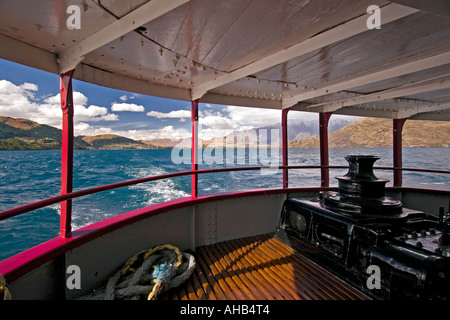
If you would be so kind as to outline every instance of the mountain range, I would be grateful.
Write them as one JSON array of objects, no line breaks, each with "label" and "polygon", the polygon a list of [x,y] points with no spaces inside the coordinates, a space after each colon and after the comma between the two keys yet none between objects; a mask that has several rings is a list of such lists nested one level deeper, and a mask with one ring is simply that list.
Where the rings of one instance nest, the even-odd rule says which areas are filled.
[{"label": "mountain range", "polygon": [[[329,148],[392,147],[392,119],[363,118],[357,121],[341,119],[330,121],[329,132]],[[15,118],[0,116],[0,150],[36,150],[61,149],[61,130],[53,127],[26,119]],[[450,122],[440,121],[427,121],[409,120],[405,122],[403,133],[403,147],[450,147]],[[180,140],[173,140],[161,138],[149,141],[139,141],[111,134],[92,136],[78,136],[74,138],[74,149],[148,149],[171,148],[180,143]],[[300,121],[288,124],[288,139],[290,148],[319,148],[318,127],[318,121],[312,121],[306,122]],[[281,133],[280,125],[256,129],[251,132],[242,132],[234,133],[235,136],[244,135],[259,134],[264,128],[269,138],[266,144],[270,144],[270,130],[274,129]],[[203,145],[215,146],[211,141],[203,141]],[[276,143],[280,144],[279,135]],[[223,146],[223,141],[218,143]]]},{"label": "mountain range", "polygon": [[[0,116],[0,150],[35,150],[60,149],[62,138],[61,130],[47,125],[38,123],[27,119],[15,118]],[[156,146],[148,145],[146,143],[115,135],[100,135],[95,137],[85,136],[78,136],[74,138],[74,149],[138,149],[157,148]]]},{"label": "mountain range", "polygon": [[[328,140],[329,148],[360,148],[383,147],[392,147],[393,143],[393,123],[391,119],[371,118],[364,118],[328,134]],[[403,147],[450,147],[450,121],[407,120],[404,125],[402,133],[402,143]],[[290,141],[289,148],[319,148],[319,137],[315,136],[307,139]]]}]

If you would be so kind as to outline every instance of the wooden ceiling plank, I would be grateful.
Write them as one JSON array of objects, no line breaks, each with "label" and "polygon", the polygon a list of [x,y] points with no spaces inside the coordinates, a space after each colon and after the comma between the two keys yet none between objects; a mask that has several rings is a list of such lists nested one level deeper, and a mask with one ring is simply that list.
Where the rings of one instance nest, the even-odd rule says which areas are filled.
[{"label": "wooden ceiling plank", "polygon": [[290,107],[301,101],[308,100],[317,97],[353,88],[367,84],[392,78],[432,68],[443,65],[448,64],[450,60],[450,53],[449,51],[423,58],[425,57],[419,55],[412,58],[403,60],[388,64],[382,66],[376,70],[369,70],[366,72],[347,77],[339,81],[334,81],[313,89],[305,90],[297,94],[292,93],[292,97],[286,98],[283,102],[284,107]]},{"label": "wooden ceiling plank", "polygon": [[99,30],[65,50],[59,53],[58,61],[60,68],[59,73],[63,73],[73,69],[81,62],[85,55],[112,41],[152,20],[153,20],[166,13],[189,1],[190,0],[153,0],[136,9],[103,29]]},{"label": "wooden ceiling plank", "polygon": [[[321,48],[336,42],[353,36],[368,30],[366,23],[367,19],[367,15],[363,15],[317,35],[302,42],[280,51],[234,71],[229,73],[224,73],[218,74],[215,80],[193,86],[192,91],[192,100],[199,99],[210,90],[239,79],[272,67],[289,60]],[[389,4],[381,9],[382,23],[388,23],[417,12],[418,10],[394,4]]]},{"label": "wooden ceiling plank", "polygon": [[330,102],[310,105],[307,109],[311,111],[328,112],[333,112],[341,108],[364,103],[369,103],[383,100],[408,96],[414,94],[428,92],[450,88],[450,74],[436,79],[422,81],[408,85],[403,86],[370,94],[360,95],[351,98]]}]

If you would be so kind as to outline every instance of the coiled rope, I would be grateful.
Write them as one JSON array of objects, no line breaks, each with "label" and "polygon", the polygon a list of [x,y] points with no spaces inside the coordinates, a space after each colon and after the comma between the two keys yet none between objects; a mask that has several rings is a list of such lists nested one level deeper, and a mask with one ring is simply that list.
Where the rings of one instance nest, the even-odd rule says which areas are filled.
[{"label": "coiled rope", "polygon": [[0,300],[12,300],[11,294],[10,293],[3,275],[1,273],[0,276]]},{"label": "coiled rope", "polygon": [[95,291],[88,295],[81,297],[82,300],[113,300],[117,299],[136,300],[147,298],[149,300],[153,300],[157,299],[158,295],[172,288],[177,287],[186,281],[192,274],[196,265],[194,256],[185,252],[181,253],[179,249],[169,244],[165,244],[137,253],[124,264],[123,268],[118,270],[108,281],[105,287]]}]

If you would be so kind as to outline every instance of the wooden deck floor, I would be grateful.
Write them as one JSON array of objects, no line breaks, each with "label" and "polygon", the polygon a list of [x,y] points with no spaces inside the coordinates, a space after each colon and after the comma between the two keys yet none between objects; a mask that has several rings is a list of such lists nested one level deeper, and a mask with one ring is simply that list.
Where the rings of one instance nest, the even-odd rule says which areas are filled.
[{"label": "wooden deck floor", "polygon": [[202,300],[354,300],[369,299],[365,295],[353,288],[329,272],[295,251],[271,235],[263,235],[218,243],[213,245],[197,248],[195,254],[197,264],[195,272],[183,286],[168,292],[159,298],[163,299]]}]

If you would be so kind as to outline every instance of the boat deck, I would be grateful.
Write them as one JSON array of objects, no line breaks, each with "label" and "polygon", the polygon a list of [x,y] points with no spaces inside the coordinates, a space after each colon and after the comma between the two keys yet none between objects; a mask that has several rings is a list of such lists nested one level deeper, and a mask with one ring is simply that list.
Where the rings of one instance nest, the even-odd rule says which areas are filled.
[{"label": "boat deck", "polygon": [[172,290],[164,294],[160,299],[180,300],[365,300],[369,298],[334,275],[275,238],[272,234],[227,241],[197,248],[194,254],[197,262],[196,269],[188,281],[181,287]]}]

